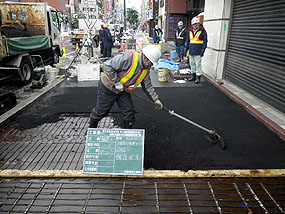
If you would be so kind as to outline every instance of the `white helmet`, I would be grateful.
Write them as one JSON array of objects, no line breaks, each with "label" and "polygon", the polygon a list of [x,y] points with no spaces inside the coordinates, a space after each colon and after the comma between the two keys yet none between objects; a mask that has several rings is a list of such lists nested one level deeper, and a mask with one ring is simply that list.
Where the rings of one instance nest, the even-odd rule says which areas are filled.
[{"label": "white helmet", "polygon": [[200,23],[199,18],[197,16],[193,18],[191,22],[191,25],[198,23]]},{"label": "white helmet", "polygon": [[152,65],[158,65],[158,61],[161,56],[161,52],[159,47],[156,45],[150,45],[146,46],[146,47],[142,49],[142,53],[154,64]]},{"label": "white helmet", "polygon": [[157,25],[155,25],[155,29],[159,29],[159,26]]},{"label": "white helmet", "polygon": [[183,22],[181,21],[179,21],[178,24],[178,26],[183,26]]}]

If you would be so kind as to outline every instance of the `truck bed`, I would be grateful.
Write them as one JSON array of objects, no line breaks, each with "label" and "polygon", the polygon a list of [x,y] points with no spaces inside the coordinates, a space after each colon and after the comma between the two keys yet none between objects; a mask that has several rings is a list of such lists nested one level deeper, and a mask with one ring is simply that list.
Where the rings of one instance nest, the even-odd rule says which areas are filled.
[{"label": "truck bed", "polygon": [[44,49],[46,49],[50,47],[49,44],[48,36],[34,36],[30,37],[21,37],[11,38],[7,38],[8,51],[8,55],[10,56],[22,54],[32,51]]}]

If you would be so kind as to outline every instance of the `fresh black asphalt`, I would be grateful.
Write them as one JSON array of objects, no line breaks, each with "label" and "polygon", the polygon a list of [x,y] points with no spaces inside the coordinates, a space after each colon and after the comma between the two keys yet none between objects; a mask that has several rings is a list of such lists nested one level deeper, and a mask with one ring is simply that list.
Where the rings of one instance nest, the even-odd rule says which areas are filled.
[{"label": "fresh black asphalt", "polygon": [[[207,134],[203,131],[173,116],[170,116],[167,112],[155,109],[154,106],[137,97],[133,96],[133,100],[136,111],[136,121],[134,124],[134,129],[145,129],[145,140],[144,169],[171,170],[220,169],[276,169],[285,167],[284,155],[285,151],[285,143],[276,135],[210,83],[204,80],[199,87],[158,87],[156,90],[165,106],[179,114],[209,129],[214,129],[224,138],[227,148],[223,151],[218,144],[214,144],[208,141],[205,137]],[[14,121],[18,129],[27,129],[39,126],[44,123],[51,122],[56,123],[60,116],[65,113],[74,114],[83,113],[87,116],[96,103],[96,93],[97,89],[96,84],[72,83],[66,81],[39,99],[27,109],[15,117]],[[115,116],[115,123],[121,124],[121,115],[116,103],[110,112]],[[134,93],[144,97],[143,91],[139,88]]]}]

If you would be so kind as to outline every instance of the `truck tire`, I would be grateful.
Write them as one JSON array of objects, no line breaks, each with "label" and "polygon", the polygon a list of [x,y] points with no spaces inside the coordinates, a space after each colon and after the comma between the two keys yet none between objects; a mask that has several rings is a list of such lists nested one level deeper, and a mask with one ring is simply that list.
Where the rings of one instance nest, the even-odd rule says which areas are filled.
[{"label": "truck tire", "polygon": [[26,85],[30,83],[31,83],[33,75],[33,68],[32,64],[29,59],[30,58],[23,58],[20,65],[20,71],[24,79],[24,80],[21,81],[22,86],[23,85]]}]

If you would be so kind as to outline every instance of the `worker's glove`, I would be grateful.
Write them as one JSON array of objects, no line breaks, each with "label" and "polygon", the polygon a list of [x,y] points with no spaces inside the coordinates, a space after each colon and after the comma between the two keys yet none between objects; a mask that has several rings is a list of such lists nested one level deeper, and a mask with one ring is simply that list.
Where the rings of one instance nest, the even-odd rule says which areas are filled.
[{"label": "worker's glove", "polygon": [[115,86],[116,89],[122,92],[124,89],[123,85],[120,81],[116,83]]},{"label": "worker's glove", "polygon": [[155,108],[160,110],[163,109],[163,105],[160,100],[156,100],[155,103]]}]

